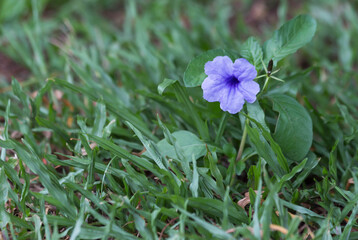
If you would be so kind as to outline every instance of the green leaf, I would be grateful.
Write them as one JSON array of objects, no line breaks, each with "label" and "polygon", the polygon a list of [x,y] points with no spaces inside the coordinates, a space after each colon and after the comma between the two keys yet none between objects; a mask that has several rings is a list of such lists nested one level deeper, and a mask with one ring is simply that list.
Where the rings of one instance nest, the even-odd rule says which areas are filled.
[{"label": "green leaf", "polygon": [[34,100],[34,105],[33,107],[34,111],[34,115],[37,116],[39,115],[41,111],[40,110],[42,103],[43,96],[51,89],[54,82],[53,80],[49,79],[46,83],[38,92]]},{"label": "green leaf", "polygon": [[41,232],[41,225],[42,225],[40,217],[38,215],[34,214],[31,219],[32,219],[32,222],[33,220],[35,226],[35,230],[34,231],[37,237],[37,239],[42,239]]},{"label": "green leaf", "polygon": [[283,175],[288,173],[289,171],[287,160],[284,156],[280,147],[274,140],[269,132],[267,132],[263,126],[258,122],[254,119],[248,116],[245,116],[250,119],[254,124],[252,128],[248,124],[246,125],[248,133],[252,146],[258,153],[262,157],[263,157],[268,164],[278,176],[282,177]]},{"label": "green leaf", "polygon": [[151,235],[146,226],[146,223],[144,219],[139,215],[135,213],[132,213],[134,218],[136,228],[144,239],[153,239],[152,235]]},{"label": "green leaf", "polygon": [[220,121],[220,122],[217,132],[216,131],[215,143],[219,143],[219,142],[222,137],[222,136],[224,133],[226,126],[227,121],[229,117],[229,113],[228,112],[224,112]]},{"label": "green leaf", "polygon": [[223,178],[221,173],[218,167],[218,159],[216,153],[217,152],[212,151],[207,154],[207,158],[209,163],[209,168],[212,175],[216,180],[216,184],[219,191],[220,195],[224,195],[225,190],[223,182]]},{"label": "green leaf", "polygon": [[[260,176],[259,181],[257,195],[256,194],[254,205],[253,225],[253,227],[255,236],[259,238],[260,236],[260,230],[259,213],[259,207],[261,199],[262,181]],[[252,199],[250,195],[250,200]]]},{"label": "green leaf", "polygon": [[285,156],[291,160],[296,161],[301,161],[305,157],[309,150],[311,146],[313,138],[312,121],[308,113],[303,106],[298,103],[294,98],[284,95],[280,94],[276,94],[270,96],[270,97],[274,104],[273,109],[279,113],[279,117],[277,121],[275,132],[273,136],[276,142],[280,145],[281,149]]},{"label": "green leaf", "polygon": [[162,95],[166,88],[175,83],[178,80],[176,80],[165,78],[163,82],[160,84],[159,84],[157,89],[159,94]]},{"label": "green leaf", "polygon": [[200,226],[206,230],[211,233],[215,240],[216,239],[234,239],[232,236],[220,228],[219,228],[216,226],[203,220],[203,219],[198,217],[194,214],[192,214],[183,209],[179,207],[177,207],[182,213],[191,218]]},{"label": "green leaf", "polygon": [[300,213],[300,215],[307,215],[311,217],[314,217],[320,219],[325,219],[325,217],[318,214],[308,209],[301,206],[296,205],[286,201],[282,199],[279,199],[279,202],[284,206],[291,209],[296,211]]},{"label": "green leaf", "polygon": [[106,122],[107,115],[106,114],[106,106],[102,102],[98,102],[96,103],[95,112],[95,119],[93,127],[92,133],[97,136],[102,137],[103,133],[103,129]]},{"label": "green leaf", "polygon": [[168,165],[169,165],[166,159],[164,159],[162,154],[161,153],[160,148],[159,150],[155,143],[143,136],[143,134],[129,122],[126,122],[126,123],[135,133],[142,143],[146,150],[146,152],[148,152],[150,157],[153,159],[160,169],[164,169],[167,170]]},{"label": "green leaf", "polygon": [[270,130],[267,125],[265,121],[265,114],[260,105],[258,101],[257,101],[252,104],[247,104],[247,108],[248,114],[250,117],[254,119],[261,124],[261,125],[266,131],[270,133]]},{"label": "green leaf", "polygon": [[[356,215],[358,211],[358,205],[356,205],[351,214],[351,216],[350,216],[346,226],[345,226],[344,230],[340,239],[350,239],[350,236],[352,232],[352,228],[354,224],[355,221],[356,223]],[[351,239],[353,239],[352,237]]]},{"label": "green leaf", "polygon": [[[154,165],[150,162],[147,159],[138,157],[129,153],[129,152],[122,148],[118,146],[112,142],[93,135],[88,135],[90,139],[94,140],[99,145],[103,148],[115,155],[121,158],[127,159],[133,163],[137,166],[146,170],[150,171],[156,175],[160,175]],[[98,166],[98,164],[95,165]]]},{"label": "green leaf", "polygon": [[329,170],[330,174],[335,181],[339,180],[338,179],[337,174],[337,158],[336,149],[339,143],[339,139],[337,139],[330,153],[329,158]]},{"label": "green leaf", "polygon": [[310,152],[307,155],[308,160],[304,167],[304,168],[301,173],[297,176],[293,184],[293,188],[295,189],[299,189],[298,188],[302,182],[306,179],[309,174],[317,165],[319,161],[315,155],[314,153]]},{"label": "green leaf", "polygon": [[341,65],[345,71],[347,71],[351,70],[353,61],[353,54],[354,52],[351,46],[352,39],[351,35],[351,31],[345,28],[341,28],[340,31],[339,37],[337,42],[338,44],[339,49],[338,54]]},{"label": "green leaf", "polygon": [[0,19],[1,23],[3,20],[9,20],[13,18],[17,17],[23,13],[26,8],[27,3],[23,1],[18,1],[14,2],[11,0],[5,0],[0,2]]},{"label": "green leaf", "polygon": [[[9,119],[11,103],[11,102],[10,98],[7,103],[7,105],[5,115],[5,121],[4,128],[2,136],[7,140],[9,139],[8,128],[9,130]],[[4,160],[6,159],[1,159]],[[1,157],[3,157],[2,155]]]},{"label": "green leaf", "polygon": [[193,179],[189,187],[194,197],[198,197],[199,181],[199,175],[197,169],[197,165],[195,157],[193,155],[192,159],[193,163],[193,175],[192,179]]},{"label": "green leaf", "polygon": [[302,171],[302,170],[305,166],[307,162],[307,159],[309,158],[305,158],[305,159],[291,170],[291,172],[283,176],[280,180],[280,184],[282,184],[282,185],[286,182],[293,178],[297,173]]},{"label": "green leaf", "polygon": [[62,139],[62,143],[65,144],[63,143],[69,142],[70,137],[67,133],[62,127],[57,124],[55,124],[52,122],[46,119],[39,117],[37,117],[35,118],[39,126],[45,127],[52,130],[52,131]]},{"label": "green leaf", "polygon": [[[176,143],[182,148],[186,159],[192,159],[192,155],[194,155],[194,158],[197,159],[205,155],[206,153],[206,146],[204,142],[199,139],[196,135],[188,131],[182,130],[172,133],[172,136],[176,139]],[[165,138],[157,143],[157,145],[162,155],[167,156],[170,158],[179,159],[175,149],[172,145],[171,146]]]},{"label": "green leaf", "polygon": [[200,86],[204,80],[207,76],[204,71],[204,67],[205,65],[208,61],[212,61],[215,57],[220,56],[229,56],[232,60],[236,58],[235,54],[227,50],[221,49],[213,49],[215,50],[210,50],[199,55],[190,61],[190,62],[184,74],[184,85],[187,87],[193,87]]},{"label": "green leaf", "polygon": [[264,45],[265,61],[269,61],[271,58],[276,63],[280,60],[289,55],[295,52],[300,48],[310,42],[314,35],[316,30],[316,21],[311,17],[307,15],[300,15],[281,26],[279,30],[275,31],[273,37],[267,41]]},{"label": "green leaf", "polygon": [[83,188],[79,185],[75,183],[71,182],[66,182],[65,185],[70,189],[77,191],[82,194],[82,195],[88,199],[102,211],[107,214],[108,214],[108,206],[107,204],[100,201],[100,199],[98,199],[96,195],[95,195],[90,191]]},{"label": "green leaf", "polygon": [[18,81],[14,78],[12,78],[12,86],[13,92],[20,100],[23,106],[23,112],[25,116],[30,116],[30,110],[29,105],[30,107],[30,101],[28,96],[26,95]]},{"label": "green leaf", "polygon": [[183,104],[186,109],[186,111],[190,114],[197,129],[199,133],[201,138],[205,140],[209,140],[210,138],[207,123],[202,119],[198,113],[198,111],[195,107],[193,103],[193,102],[190,101],[190,97],[186,88],[182,86],[177,82],[173,84],[175,94],[179,102]]},{"label": "green leaf", "polygon": [[[184,150],[181,147],[177,142],[176,139],[171,133],[167,127],[163,124],[158,115],[157,119],[158,119],[159,126],[163,129],[163,131],[165,138],[169,144],[173,146],[176,154],[179,157],[175,160],[177,160],[181,163],[182,169],[189,180],[192,180],[192,172],[190,168],[189,163],[191,159],[186,158],[184,154]],[[191,157],[194,158],[194,156]]]},{"label": "green leaf", "polygon": [[[151,132],[143,121],[137,116],[132,113],[126,108],[125,107],[120,105],[116,105],[111,102],[103,100],[102,99],[103,104],[105,104],[107,110],[120,118],[120,119],[131,122],[133,125],[143,132],[144,135],[155,141],[157,141],[157,139]],[[77,93],[80,93],[85,95],[91,99],[93,101],[97,101],[100,97],[94,92],[87,89],[83,87],[80,87],[63,80],[58,79],[54,79],[48,82],[53,82],[58,85],[69,89]]]},{"label": "green leaf", "polygon": [[0,168],[0,179],[2,184],[0,186],[0,204],[2,205],[6,203],[8,196],[8,190],[10,187],[5,174],[5,170],[4,168]]},{"label": "green leaf", "polygon": [[[223,212],[224,202],[220,200],[216,199],[212,199],[201,197],[195,198],[191,197],[187,198],[188,206],[194,208],[192,209],[200,210],[207,214],[211,216],[216,217],[223,218]],[[248,218],[245,211],[241,208],[235,206],[233,201],[229,200],[228,207],[228,216],[231,221],[236,224],[243,223],[248,223]],[[172,200],[175,205],[181,202],[184,202],[185,198],[175,195],[167,195],[161,194],[160,197]]]},{"label": "green leaf", "polygon": [[262,48],[257,39],[253,37],[251,37],[246,40],[246,41],[240,48],[240,55],[254,65],[257,71],[260,71],[262,67],[261,60],[263,57],[263,53]]},{"label": "green leaf", "polygon": [[[64,188],[60,184],[56,176],[51,172],[48,169],[34,150],[24,139],[23,141],[26,147],[14,141],[12,141],[15,146],[15,150],[18,156],[27,166],[31,171],[38,175],[41,182],[51,195],[55,197],[60,203],[58,207],[66,212],[69,218],[74,219],[76,214],[76,208],[68,196]],[[27,149],[30,151],[28,153]]]}]

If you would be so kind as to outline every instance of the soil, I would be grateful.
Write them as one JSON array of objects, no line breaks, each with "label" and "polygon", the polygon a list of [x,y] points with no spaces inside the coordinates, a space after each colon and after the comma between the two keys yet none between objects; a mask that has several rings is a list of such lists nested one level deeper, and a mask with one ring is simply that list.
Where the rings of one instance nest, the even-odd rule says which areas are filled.
[{"label": "soil", "polygon": [[16,62],[4,54],[0,52],[0,78],[4,78],[9,82],[11,82],[12,77],[16,78],[19,82],[27,80],[30,74],[30,72],[27,68],[20,64]]}]

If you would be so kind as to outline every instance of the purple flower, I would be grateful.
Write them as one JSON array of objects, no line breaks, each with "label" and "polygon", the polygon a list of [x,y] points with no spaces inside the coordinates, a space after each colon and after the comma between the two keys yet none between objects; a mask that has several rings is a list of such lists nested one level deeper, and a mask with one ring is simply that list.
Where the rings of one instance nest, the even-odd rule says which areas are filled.
[{"label": "purple flower", "polygon": [[204,81],[201,86],[203,90],[203,98],[210,102],[220,102],[220,107],[223,111],[227,111],[232,114],[238,113],[242,108],[246,100],[247,102],[252,103],[256,101],[256,96],[260,90],[259,84],[252,80],[258,75],[255,67],[243,58],[236,59],[234,63],[232,61],[228,56],[217,56],[212,61],[208,61],[205,65],[205,73],[208,77]]}]

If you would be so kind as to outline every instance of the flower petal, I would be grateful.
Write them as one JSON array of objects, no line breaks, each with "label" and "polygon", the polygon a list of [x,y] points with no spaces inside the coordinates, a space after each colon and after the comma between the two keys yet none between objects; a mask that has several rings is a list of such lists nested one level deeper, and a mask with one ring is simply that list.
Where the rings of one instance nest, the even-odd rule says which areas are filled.
[{"label": "flower petal", "polygon": [[203,98],[208,101],[211,102],[219,101],[220,100],[222,96],[222,92],[224,92],[225,88],[227,88],[225,81],[219,76],[217,75],[211,75],[205,79],[202,84],[201,87],[203,90]]},{"label": "flower petal", "polygon": [[244,97],[239,90],[237,86],[233,87],[229,87],[224,89],[225,90],[220,100],[220,107],[223,111],[227,111],[231,114],[235,114],[239,112],[243,107],[245,100],[244,102]]},{"label": "flower petal", "polygon": [[236,59],[233,65],[233,74],[241,83],[241,81],[252,80],[257,76],[257,72],[254,66],[247,61],[247,60],[243,58]]},{"label": "flower petal", "polygon": [[214,58],[213,61],[208,61],[205,65],[205,74],[209,76],[210,75],[218,75],[224,78],[226,78],[233,75],[233,63],[231,59],[227,56],[218,56]]},{"label": "flower petal", "polygon": [[252,103],[256,101],[256,96],[260,90],[260,88],[259,84],[252,80],[250,81],[244,81],[240,82],[238,88],[241,93],[246,101],[250,103]]}]

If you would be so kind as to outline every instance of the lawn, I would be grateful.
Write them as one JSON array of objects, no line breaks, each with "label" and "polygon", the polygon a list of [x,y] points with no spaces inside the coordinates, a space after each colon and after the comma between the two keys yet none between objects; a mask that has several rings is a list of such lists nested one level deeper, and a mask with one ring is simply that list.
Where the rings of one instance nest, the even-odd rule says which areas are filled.
[{"label": "lawn", "polygon": [[0,239],[297,239],[358,239],[358,41],[358,2],[337,0],[274,1],[248,0],[196,1],[182,0],[0,0]]}]

